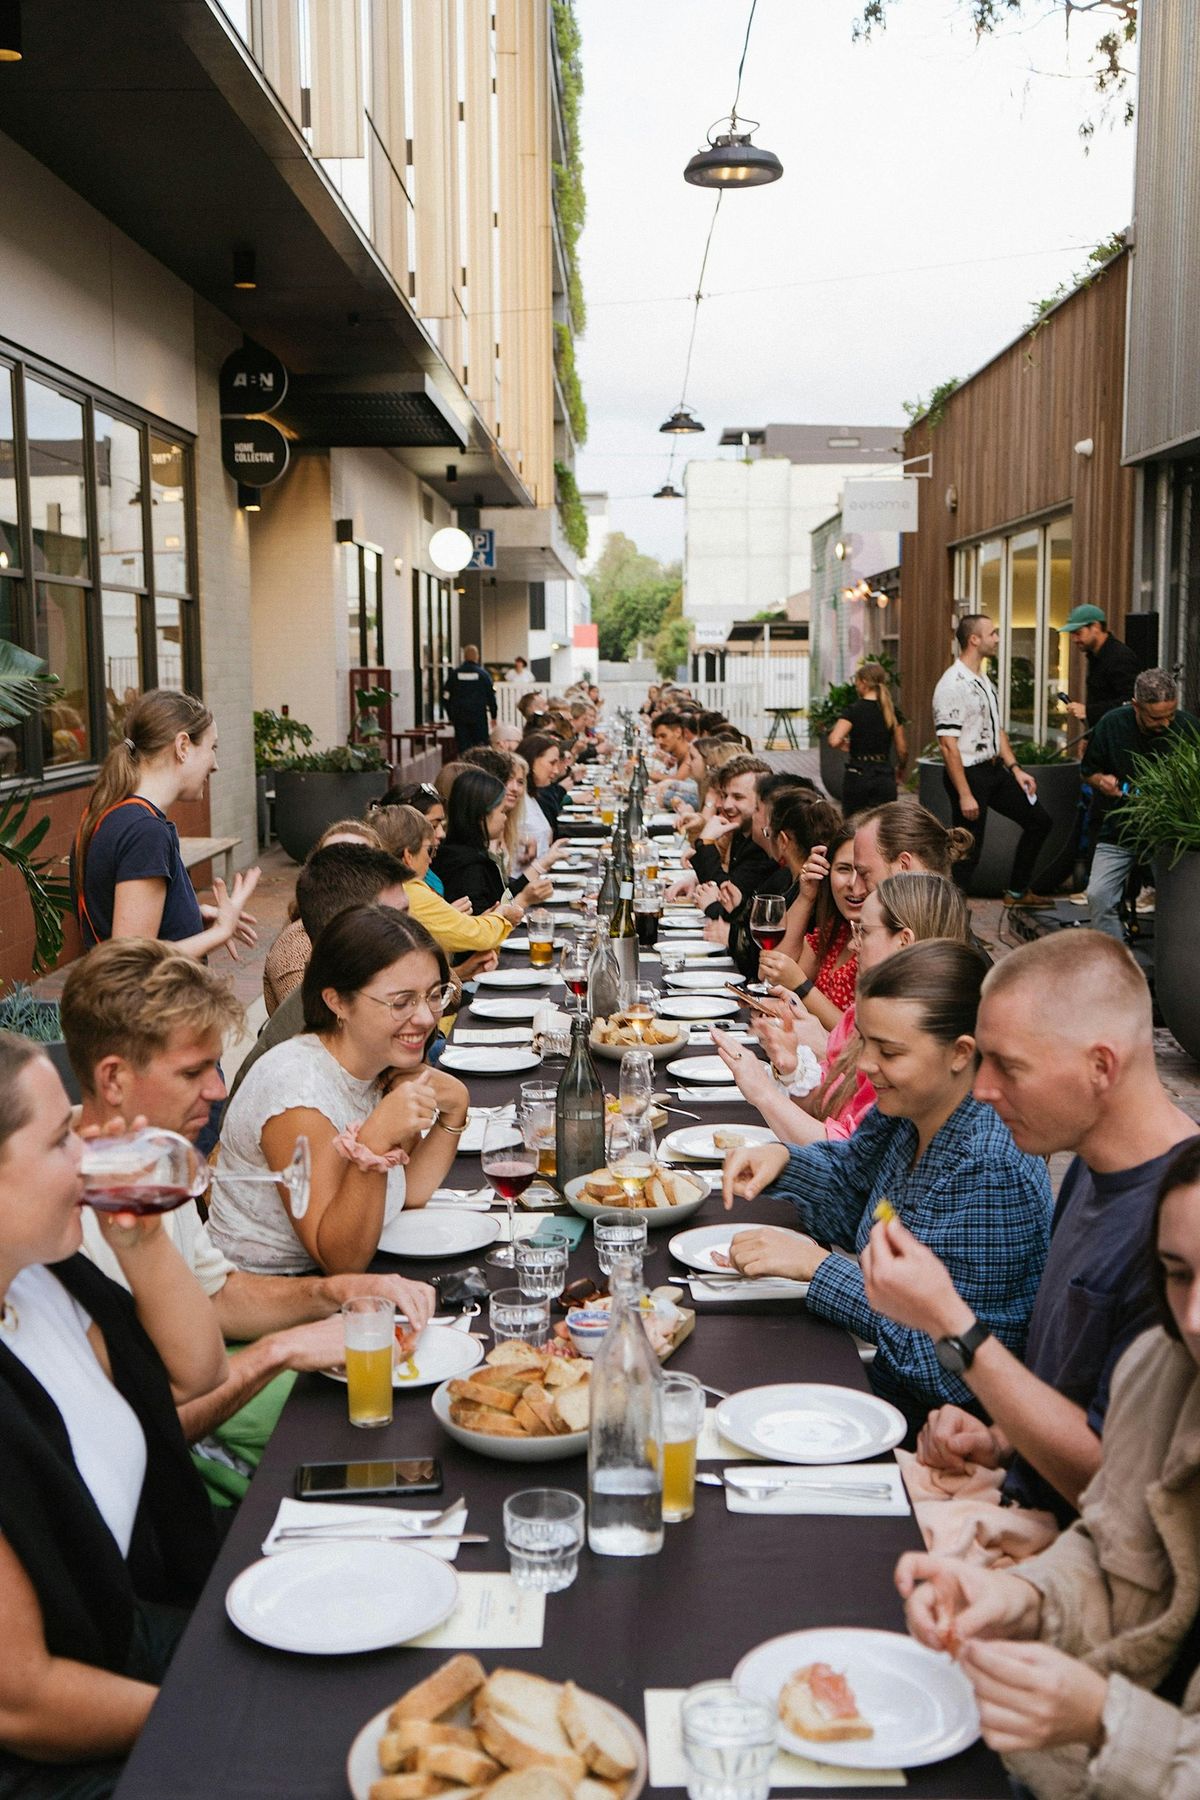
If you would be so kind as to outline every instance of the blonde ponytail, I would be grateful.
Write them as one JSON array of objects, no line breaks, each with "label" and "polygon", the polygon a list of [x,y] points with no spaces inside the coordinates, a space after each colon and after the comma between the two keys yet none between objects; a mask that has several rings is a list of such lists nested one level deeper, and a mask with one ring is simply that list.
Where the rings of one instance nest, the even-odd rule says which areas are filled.
[{"label": "blonde ponytail", "polygon": [[895,708],[890,692],[889,675],[881,663],[870,661],[862,664],[857,671],[855,679],[868,686],[876,689],[876,698],[886,725],[890,733],[894,733],[897,722]]}]

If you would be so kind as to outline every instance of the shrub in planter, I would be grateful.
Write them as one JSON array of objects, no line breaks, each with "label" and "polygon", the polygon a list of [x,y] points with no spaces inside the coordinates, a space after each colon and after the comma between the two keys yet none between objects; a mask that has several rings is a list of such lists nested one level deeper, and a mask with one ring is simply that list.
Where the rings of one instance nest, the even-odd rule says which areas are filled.
[{"label": "shrub in planter", "polygon": [[1188,1054],[1200,1061],[1200,985],[1196,979],[1196,944],[1200,931],[1200,737],[1191,731],[1179,734],[1161,755],[1137,758],[1131,794],[1121,810],[1120,836],[1142,862],[1154,865],[1156,893],[1154,936],[1155,997],[1168,1028]]},{"label": "shrub in planter", "polygon": [[[1054,893],[1072,874],[1077,846],[1081,779],[1079,762],[1063,757],[1059,746],[1018,740],[1012,747],[1021,767],[1031,770],[1037,782],[1039,799],[1051,814],[1053,825],[1033,872],[1032,883],[1038,893]],[[984,836],[982,854],[967,891],[973,897],[999,897],[1008,883],[1019,838],[1017,825],[989,811]],[[944,762],[940,751],[934,744],[921,753],[917,766],[917,792],[920,803],[949,827],[952,813],[943,778]]]},{"label": "shrub in planter", "polygon": [[79,1104],[81,1095],[62,1037],[58,1001],[36,998],[27,983],[17,983],[0,998],[0,1030],[9,1031],[39,1044],[54,1065],[73,1104]]},{"label": "shrub in planter", "polygon": [[293,756],[275,768],[275,833],[280,844],[294,861],[302,862],[327,826],[340,818],[363,817],[369,804],[383,795],[390,782],[390,767],[374,746],[340,746],[329,751]]}]

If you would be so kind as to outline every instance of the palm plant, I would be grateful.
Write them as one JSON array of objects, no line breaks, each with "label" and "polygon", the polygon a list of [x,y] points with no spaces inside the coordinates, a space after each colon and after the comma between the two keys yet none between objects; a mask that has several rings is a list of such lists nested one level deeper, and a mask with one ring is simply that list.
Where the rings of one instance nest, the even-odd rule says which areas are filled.
[{"label": "palm plant", "polygon": [[[15,868],[24,882],[34,917],[35,947],[32,969],[36,975],[55,965],[64,945],[63,919],[73,903],[70,884],[65,876],[53,873],[56,859],[36,855],[51,825],[49,814],[29,825],[28,814],[34,796],[32,788],[16,788],[0,800],[0,860]],[[60,684],[42,659],[9,642],[0,639],[0,729],[18,725],[57,696]]]}]

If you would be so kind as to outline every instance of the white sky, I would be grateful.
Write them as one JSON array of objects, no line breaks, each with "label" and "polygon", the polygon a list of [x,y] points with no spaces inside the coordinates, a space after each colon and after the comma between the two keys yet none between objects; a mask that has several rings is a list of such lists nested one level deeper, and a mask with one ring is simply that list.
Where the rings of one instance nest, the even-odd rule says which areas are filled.
[{"label": "white sky", "polygon": [[[724,199],[707,268],[703,303],[687,399],[708,431],[677,442],[676,487],[686,458],[734,455],[716,446],[723,427],[783,421],[852,424],[903,420],[902,404],[951,376],[969,374],[1020,332],[1034,303],[1084,263],[1089,247],[1130,221],[1134,139],[1115,106],[1084,155],[1077,125],[1096,109],[1086,57],[1104,21],[1075,20],[1069,46],[1048,1],[1029,0],[1030,22],[978,44],[956,0],[899,0],[887,30],[869,45],[850,42],[859,0],[759,0],[738,111],[763,122],[754,137],[783,160],[781,181]],[[580,245],[590,324],[576,351],[591,426],[577,469],[580,487],[610,492],[612,525],[664,560],[682,554],[684,504],[648,498],[665,478],[671,440],[656,429],[679,402],[694,292],[715,195],[684,184],[682,166],[732,100],[749,0],[575,0],[583,37],[583,156],[589,218]]]}]

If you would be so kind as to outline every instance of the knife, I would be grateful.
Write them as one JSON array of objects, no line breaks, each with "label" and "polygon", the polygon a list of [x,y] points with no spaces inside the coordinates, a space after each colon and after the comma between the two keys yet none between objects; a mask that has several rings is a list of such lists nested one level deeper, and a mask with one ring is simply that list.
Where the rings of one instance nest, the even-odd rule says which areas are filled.
[{"label": "knife", "polygon": [[435,1540],[450,1544],[479,1545],[491,1541],[486,1534],[468,1533],[461,1534],[393,1528],[372,1532],[355,1528],[347,1529],[337,1523],[325,1523],[281,1528],[274,1535],[274,1541],[297,1538],[312,1541],[320,1536],[332,1541],[380,1541]]}]

